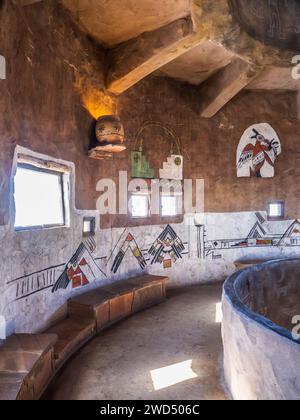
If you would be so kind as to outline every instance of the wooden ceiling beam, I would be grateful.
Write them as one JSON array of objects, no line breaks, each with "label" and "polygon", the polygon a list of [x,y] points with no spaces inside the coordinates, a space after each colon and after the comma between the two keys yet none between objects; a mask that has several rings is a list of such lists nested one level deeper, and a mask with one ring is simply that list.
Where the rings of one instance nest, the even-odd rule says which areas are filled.
[{"label": "wooden ceiling beam", "polygon": [[192,17],[190,16],[175,21],[157,30],[145,33],[136,38],[124,43],[108,52],[108,60],[109,66],[107,78],[107,89],[114,94],[121,94],[141,80],[152,73],[197,45],[201,42],[201,37],[195,32]]},{"label": "wooden ceiling beam", "polygon": [[255,78],[262,69],[254,65],[239,58],[235,58],[232,62],[209,79],[199,88],[200,108],[200,115],[205,118],[210,118],[217,114],[221,109],[243,89]]}]

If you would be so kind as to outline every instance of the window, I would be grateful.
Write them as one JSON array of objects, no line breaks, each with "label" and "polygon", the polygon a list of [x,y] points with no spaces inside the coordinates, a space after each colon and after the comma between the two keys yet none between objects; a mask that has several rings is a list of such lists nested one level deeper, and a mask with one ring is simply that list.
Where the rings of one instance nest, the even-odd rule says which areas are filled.
[{"label": "window", "polygon": [[84,217],[83,222],[83,236],[85,237],[94,236],[95,234],[96,225],[96,221],[95,217]]},{"label": "window", "polygon": [[14,180],[14,189],[15,209],[16,213],[15,220],[15,229],[19,230],[31,228],[45,228],[66,225],[66,207],[68,204],[65,193],[68,183],[65,182],[65,173],[40,167],[25,163],[18,163],[16,174]]},{"label": "window", "polygon": [[132,217],[141,218],[145,218],[149,216],[149,199],[148,195],[144,194],[132,194],[130,200],[130,209],[131,215]]},{"label": "window", "polygon": [[161,216],[164,217],[174,217],[178,215],[179,213],[179,209],[180,205],[179,203],[180,197],[176,195],[177,196],[166,195],[162,195],[161,198]]},{"label": "window", "polygon": [[284,218],[285,209],[284,206],[284,202],[282,201],[276,201],[268,203],[268,220],[283,220]]}]

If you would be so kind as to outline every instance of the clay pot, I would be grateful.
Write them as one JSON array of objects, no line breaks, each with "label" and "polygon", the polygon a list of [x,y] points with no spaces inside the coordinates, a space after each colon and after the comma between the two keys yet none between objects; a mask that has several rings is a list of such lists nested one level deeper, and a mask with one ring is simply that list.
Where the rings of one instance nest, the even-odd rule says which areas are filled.
[{"label": "clay pot", "polygon": [[124,133],[124,128],[119,117],[117,116],[111,115],[109,116],[103,116],[98,119],[96,125],[96,137],[101,147],[102,146],[107,146],[117,150],[123,150],[126,148],[124,144],[123,146],[125,134]]}]

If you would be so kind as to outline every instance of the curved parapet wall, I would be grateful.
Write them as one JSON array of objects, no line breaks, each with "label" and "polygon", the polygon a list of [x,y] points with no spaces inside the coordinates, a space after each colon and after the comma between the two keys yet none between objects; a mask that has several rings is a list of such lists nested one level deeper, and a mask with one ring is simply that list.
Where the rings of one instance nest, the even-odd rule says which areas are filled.
[{"label": "curved parapet wall", "polygon": [[293,339],[292,331],[293,327],[292,318],[296,315],[300,315],[300,289],[299,285],[300,259],[288,259],[269,262],[237,272],[226,281],[223,290],[223,316],[222,331],[224,350],[224,367],[226,384],[233,398],[237,400],[300,400],[300,342]]},{"label": "curved parapet wall", "polygon": [[235,19],[248,34],[266,44],[284,49],[288,49],[292,51],[299,51],[300,47],[300,37],[299,33],[300,23],[300,5],[298,0],[275,0],[269,1],[253,0],[249,1],[241,0],[229,0],[231,11]]}]

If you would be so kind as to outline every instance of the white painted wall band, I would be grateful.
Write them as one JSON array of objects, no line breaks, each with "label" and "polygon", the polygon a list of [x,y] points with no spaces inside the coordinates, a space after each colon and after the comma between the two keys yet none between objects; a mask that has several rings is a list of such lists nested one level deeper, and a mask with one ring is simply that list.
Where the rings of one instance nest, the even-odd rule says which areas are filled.
[{"label": "white painted wall band", "polygon": [[6,60],[4,56],[0,55],[0,78],[1,80],[5,80],[6,78]]}]

